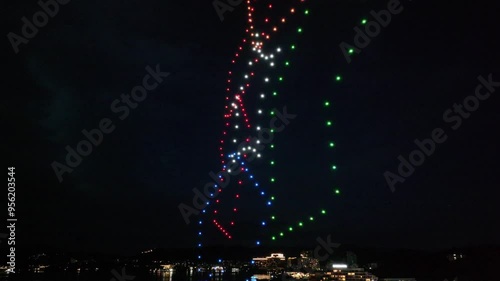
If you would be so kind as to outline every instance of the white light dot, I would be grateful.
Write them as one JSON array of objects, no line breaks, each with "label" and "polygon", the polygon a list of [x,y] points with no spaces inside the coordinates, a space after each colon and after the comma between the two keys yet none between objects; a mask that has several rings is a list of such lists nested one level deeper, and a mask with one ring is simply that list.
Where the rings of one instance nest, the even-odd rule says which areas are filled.
[{"label": "white light dot", "polygon": [[269,78],[266,77],[265,80],[265,82],[269,82]]},{"label": "white light dot", "polygon": [[259,109],[258,112],[258,114],[262,114],[262,110]]},{"label": "white light dot", "polygon": [[235,139],[233,139],[233,142],[236,143],[238,141]]},{"label": "white light dot", "polygon": [[235,128],[238,129],[240,127],[237,125],[235,125]]},{"label": "white light dot", "polygon": [[273,61],[272,63],[271,61],[270,66],[273,67],[274,65]]},{"label": "white light dot", "polygon": [[260,97],[263,98],[266,96],[263,94],[261,94]]},{"label": "white light dot", "polygon": [[277,48],[277,52],[281,52],[281,48]]},{"label": "white light dot", "polygon": [[270,58],[274,58],[274,55],[272,54],[271,53]]},{"label": "white light dot", "polygon": [[261,154],[257,154],[257,157],[260,158],[261,156]]},{"label": "white light dot", "polygon": [[260,130],[261,129],[260,126],[256,126],[258,127],[255,129]]}]

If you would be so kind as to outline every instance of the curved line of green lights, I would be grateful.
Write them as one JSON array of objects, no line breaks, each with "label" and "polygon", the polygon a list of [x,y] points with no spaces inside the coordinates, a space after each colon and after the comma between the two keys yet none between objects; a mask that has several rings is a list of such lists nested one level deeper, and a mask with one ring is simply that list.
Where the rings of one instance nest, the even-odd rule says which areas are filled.
[{"label": "curved line of green lights", "polygon": [[[299,229],[303,228],[305,224],[304,221],[308,221],[312,222],[316,219],[315,218],[314,216],[309,216],[306,220],[297,222],[297,225]],[[282,231],[275,235],[271,236],[271,240],[274,241],[278,239],[276,238],[284,237],[286,231]],[[294,226],[289,226],[287,229],[288,232],[293,232],[294,230]],[[323,208],[320,212],[321,215],[326,215],[327,213],[328,212],[324,209]],[[277,217],[273,216],[270,218],[273,220]]]}]

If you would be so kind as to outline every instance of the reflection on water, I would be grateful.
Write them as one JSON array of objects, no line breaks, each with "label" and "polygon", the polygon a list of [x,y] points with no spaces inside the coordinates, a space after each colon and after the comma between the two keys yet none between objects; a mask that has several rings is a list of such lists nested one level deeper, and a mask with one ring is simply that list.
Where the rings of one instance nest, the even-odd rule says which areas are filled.
[{"label": "reflection on water", "polygon": [[[224,271],[192,271],[188,270],[184,271],[168,270],[139,270],[127,269],[126,272],[128,276],[134,276],[133,281],[243,281],[250,280],[255,281],[255,278],[251,278],[253,274],[247,273]],[[68,272],[63,271],[61,272],[32,273],[23,274],[23,276],[19,276],[21,281],[102,281],[111,281],[114,277],[109,271],[85,272]]]}]

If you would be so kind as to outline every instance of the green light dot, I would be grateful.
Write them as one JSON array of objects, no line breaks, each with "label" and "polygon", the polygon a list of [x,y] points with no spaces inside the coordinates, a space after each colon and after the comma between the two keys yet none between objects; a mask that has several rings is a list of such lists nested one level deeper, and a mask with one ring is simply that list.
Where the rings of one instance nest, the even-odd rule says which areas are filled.
[{"label": "green light dot", "polygon": [[289,227],[289,231],[293,231],[293,228],[291,227]]},{"label": "green light dot", "polygon": [[333,148],[335,145],[332,141],[331,143],[330,141],[329,146]]},{"label": "green light dot", "polygon": [[280,236],[284,236],[284,233],[282,232],[281,231]]},{"label": "green light dot", "polygon": [[275,197],[273,196],[272,195],[271,200],[275,200]]},{"label": "green light dot", "polygon": [[275,178],[271,178],[271,180],[270,178],[271,182],[275,182]]},{"label": "green light dot", "polygon": [[331,121],[327,121],[326,124],[327,126],[331,126],[332,124],[332,122]]},{"label": "green light dot", "polygon": [[279,77],[279,81],[283,81],[283,77]]},{"label": "green light dot", "polygon": [[330,105],[329,101],[325,101],[324,106],[327,107]]},{"label": "green light dot", "polygon": [[326,210],[322,210],[321,212],[322,214],[326,214]]},{"label": "green light dot", "polygon": [[269,146],[273,149],[274,148],[274,144],[272,144]]},{"label": "green light dot", "polygon": [[273,115],[275,114],[274,111],[271,111],[270,114]]},{"label": "green light dot", "polygon": [[300,33],[302,32],[302,28],[298,28],[297,30],[299,34]]},{"label": "green light dot", "polygon": [[291,45],[291,48],[292,50],[295,49],[295,45]]},{"label": "green light dot", "polygon": [[332,167],[332,170],[336,170],[337,168],[336,164],[335,166],[334,164]]},{"label": "green light dot", "polygon": [[271,129],[271,133],[274,133],[274,129]]},{"label": "green light dot", "polygon": [[309,218],[311,222],[312,221],[314,220],[314,217],[311,217]]},{"label": "green light dot", "polygon": [[272,240],[276,240],[276,237],[274,236],[272,236]]},{"label": "green light dot", "polygon": [[348,53],[351,54],[355,53],[354,52],[354,49],[350,48],[352,49],[349,49]]},{"label": "green light dot", "polygon": [[304,13],[306,15],[310,14],[309,13],[309,10],[305,10]]},{"label": "green light dot", "polygon": [[271,219],[274,220],[275,220],[275,216],[271,216]]},{"label": "green light dot", "polygon": [[289,62],[288,61],[284,63],[286,64],[284,65],[289,66]]},{"label": "green light dot", "polygon": [[338,189],[336,189],[335,192],[335,194],[340,194],[340,190]]},{"label": "green light dot", "polygon": [[273,161],[271,161],[270,164],[273,165],[276,163]]},{"label": "green light dot", "polygon": [[363,24],[363,25],[367,23],[367,19],[362,19],[361,23]]},{"label": "green light dot", "polygon": [[304,225],[302,224],[304,223],[300,222],[297,224],[302,227]]},{"label": "green light dot", "polygon": [[336,81],[341,81],[342,79],[343,78],[339,75],[336,76]]},{"label": "green light dot", "polygon": [[277,96],[277,92],[273,92],[273,96]]}]

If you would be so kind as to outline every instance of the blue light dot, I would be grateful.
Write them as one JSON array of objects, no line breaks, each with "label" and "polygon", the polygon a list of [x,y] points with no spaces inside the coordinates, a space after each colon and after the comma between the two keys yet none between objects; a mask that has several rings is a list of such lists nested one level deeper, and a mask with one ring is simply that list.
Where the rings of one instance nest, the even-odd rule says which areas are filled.
[{"label": "blue light dot", "polygon": [[198,235],[202,235],[202,232],[199,232]]},{"label": "blue light dot", "polygon": [[266,194],[262,191],[261,194],[262,195]]},{"label": "blue light dot", "polygon": [[262,225],[265,226],[267,224],[264,222],[262,222]]},{"label": "blue light dot", "polygon": [[198,259],[201,259],[201,256],[198,256]]},{"label": "blue light dot", "polygon": [[271,202],[269,200],[267,204],[270,205],[271,205]]},{"label": "blue light dot", "polygon": [[259,245],[260,245],[260,241],[257,241],[256,244]]},{"label": "blue light dot", "polygon": [[250,178],[253,179],[253,175],[250,175]]}]

